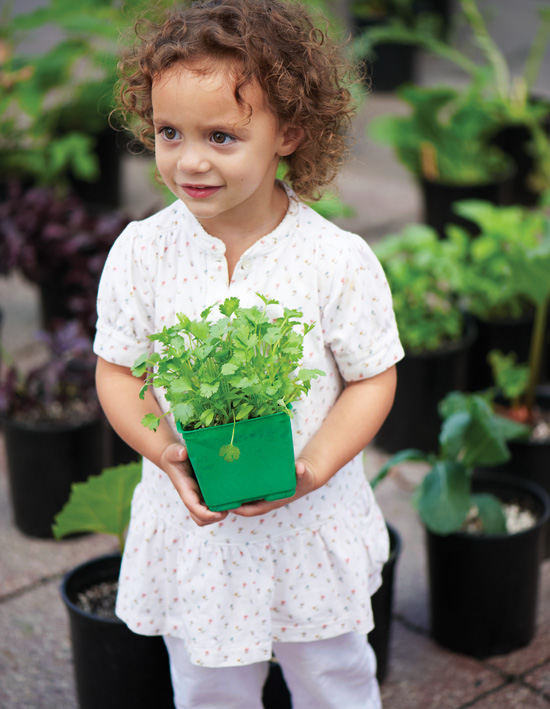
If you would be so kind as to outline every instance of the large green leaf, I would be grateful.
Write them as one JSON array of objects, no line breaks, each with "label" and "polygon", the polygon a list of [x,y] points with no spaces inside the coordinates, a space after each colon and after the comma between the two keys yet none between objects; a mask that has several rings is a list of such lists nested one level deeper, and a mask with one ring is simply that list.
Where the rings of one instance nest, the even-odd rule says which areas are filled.
[{"label": "large green leaf", "polygon": [[497,498],[490,494],[476,494],[472,496],[472,502],[477,506],[482,523],[484,533],[493,535],[500,534],[504,534],[507,532],[506,519],[503,511],[501,502]]},{"label": "large green leaf", "polygon": [[142,462],[136,462],[105,469],[99,476],[90,476],[86,482],[73,484],[69,499],[61,511],[56,515],[52,529],[55,538],[60,539],[70,534],[86,532],[109,534],[117,537],[122,548],[124,535],[129,522],[131,502],[134,490],[141,478]]},{"label": "large green leaf", "polygon": [[425,477],[417,490],[414,501],[422,520],[428,529],[439,534],[448,534],[458,530],[462,526],[470,507],[470,487],[468,474],[465,466],[458,462],[446,461],[437,461]]}]

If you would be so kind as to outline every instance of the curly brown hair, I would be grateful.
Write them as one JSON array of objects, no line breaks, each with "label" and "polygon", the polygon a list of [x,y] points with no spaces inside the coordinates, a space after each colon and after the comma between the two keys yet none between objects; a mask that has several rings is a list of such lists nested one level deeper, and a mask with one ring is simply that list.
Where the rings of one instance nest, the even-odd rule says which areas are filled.
[{"label": "curly brown hair", "polygon": [[119,105],[128,126],[147,149],[154,149],[154,136],[151,91],[154,79],[177,62],[194,62],[205,58],[227,61],[238,70],[234,98],[242,105],[242,87],[256,80],[263,91],[267,106],[281,125],[288,125],[303,131],[303,138],[294,153],[284,158],[287,168],[285,177],[299,196],[307,200],[316,200],[335,177],[348,152],[347,131],[355,108],[349,89],[352,73],[340,53],[339,47],[320,29],[315,26],[306,8],[289,0],[200,0],[172,11],[161,22],[139,21],[135,29],[139,40],[122,57],[119,67]]}]

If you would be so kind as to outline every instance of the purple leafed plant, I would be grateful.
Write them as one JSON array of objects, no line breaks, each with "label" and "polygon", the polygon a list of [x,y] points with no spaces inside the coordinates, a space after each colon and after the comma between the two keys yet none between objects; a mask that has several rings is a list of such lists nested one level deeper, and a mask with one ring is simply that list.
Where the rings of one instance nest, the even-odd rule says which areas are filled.
[{"label": "purple leafed plant", "polygon": [[0,372],[0,414],[23,423],[50,422],[71,423],[87,420],[97,415],[99,408],[95,387],[94,375],[96,358],[92,350],[91,340],[79,321],[67,321],[51,332],[40,332],[37,338],[46,345],[48,356],[40,365],[27,371],[18,368],[9,355],[3,350]]}]

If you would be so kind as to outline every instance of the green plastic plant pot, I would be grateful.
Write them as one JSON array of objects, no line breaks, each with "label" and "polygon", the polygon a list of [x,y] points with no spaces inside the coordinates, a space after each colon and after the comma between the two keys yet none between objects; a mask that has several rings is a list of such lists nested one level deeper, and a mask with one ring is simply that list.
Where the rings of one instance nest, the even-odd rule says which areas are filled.
[{"label": "green plastic plant pot", "polygon": [[[223,425],[188,431],[183,430],[178,421],[177,426],[183,438],[206,505],[213,511],[233,509],[244,503],[263,499],[271,501],[292,496],[296,489],[296,475],[290,419],[286,413],[277,413],[268,416],[260,417]],[[220,448],[230,443],[233,436],[233,444],[241,450],[238,459],[228,462],[220,454]]]}]

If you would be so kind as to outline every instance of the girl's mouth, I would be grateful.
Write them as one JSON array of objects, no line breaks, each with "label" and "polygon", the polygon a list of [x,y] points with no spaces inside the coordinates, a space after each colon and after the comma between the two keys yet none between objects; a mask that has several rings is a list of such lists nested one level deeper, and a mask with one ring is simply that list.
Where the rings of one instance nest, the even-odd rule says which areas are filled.
[{"label": "girl's mouth", "polygon": [[186,194],[190,197],[199,199],[208,197],[214,194],[222,188],[218,186],[185,185],[181,185],[181,187]]}]

